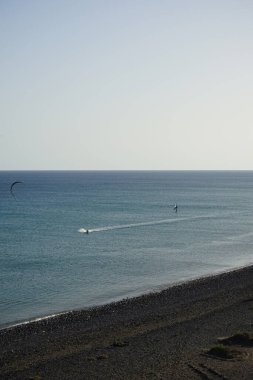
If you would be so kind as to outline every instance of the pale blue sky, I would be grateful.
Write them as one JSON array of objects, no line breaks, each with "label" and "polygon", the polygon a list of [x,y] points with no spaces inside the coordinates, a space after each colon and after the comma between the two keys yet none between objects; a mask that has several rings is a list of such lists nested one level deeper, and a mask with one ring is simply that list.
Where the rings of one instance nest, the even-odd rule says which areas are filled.
[{"label": "pale blue sky", "polygon": [[253,0],[152,0],[139,1],[135,0],[82,0],[0,0],[0,169],[221,169],[253,169]]}]

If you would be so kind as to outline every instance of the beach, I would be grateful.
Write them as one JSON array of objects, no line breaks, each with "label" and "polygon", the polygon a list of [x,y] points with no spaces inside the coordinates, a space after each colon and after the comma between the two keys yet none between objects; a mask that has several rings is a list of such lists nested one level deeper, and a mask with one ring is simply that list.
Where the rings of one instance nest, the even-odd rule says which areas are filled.
[{"label": "beach", "polygon": [[65,313],[54,317],[12,327],[0,331],[0,379],[7,379],[201,379],[253,379],[253,350],[251,338],[246,342],[236,341],[223,349],[232,353],[231,357],[225,358],[210,354],[208,350],[219,345],[218,339],[222,337],[231,337],[235,334],[252,334],[253,300],[253,265],[235,270],[183,283],[161,291],[87,310],[82,310]]}]

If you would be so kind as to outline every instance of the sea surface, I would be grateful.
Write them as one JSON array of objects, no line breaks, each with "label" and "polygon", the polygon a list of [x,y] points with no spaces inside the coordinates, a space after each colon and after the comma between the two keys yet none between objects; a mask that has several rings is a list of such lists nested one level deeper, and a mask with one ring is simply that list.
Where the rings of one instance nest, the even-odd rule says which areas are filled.
[{"label": "sea surface", "polygon": [[[253,171],[124,171],[40,171],[1,171],[0,176],[0,327],[10,326],[16,323],[50,315],[64,311],[98,305],[156,290],[178,282],[246,265],[253,262]],[[14,181],[23,181],[14,186],[12,195],[9,188]],[[173,210],[176,202],[178,211]]]}]

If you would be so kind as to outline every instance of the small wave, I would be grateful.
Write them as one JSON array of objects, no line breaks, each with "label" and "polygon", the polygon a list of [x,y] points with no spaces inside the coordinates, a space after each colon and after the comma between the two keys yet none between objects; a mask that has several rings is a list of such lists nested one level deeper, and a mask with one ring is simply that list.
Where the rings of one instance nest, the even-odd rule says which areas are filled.
[{"label": "small wave", "polygon": [[162,224],[166,224],[184,221],[187,221],[201,219],[215,218],[218,216],[214,215],[204,215],[200,216],[188,217],[179,218],[181,217],[160,220],[156,221],[145,222],[128,224],[122,225],[107,226],[98,228],[93,228],[89,229],[81,228],[77,231],[81,233],[86,233],[101,232],[114,230],[121,229],[132,228],[144,226],[150,226]]},{"label": "small wave", "polygon": [[48,315],[40,317],[36,317],[32,319],[18,322],[10,324],[9,326],[9,323],[6,327],[4,324],[1,328],[0,326],[0,331],[3,330],[7,330],[20,326],[35,323],[41,321],[50,319],[68,313],[72,312],[71,311],[67,312],[64,311],[64,312],[55,313]]},{"label": "small wave", "polygon": [[246,233],[238,235],[228,236],[230,237],[226,238],[233,241],[234,240],[242,240],[246,238],[246,239],[251,237],[253,236],[253,232],[250,232]]}]

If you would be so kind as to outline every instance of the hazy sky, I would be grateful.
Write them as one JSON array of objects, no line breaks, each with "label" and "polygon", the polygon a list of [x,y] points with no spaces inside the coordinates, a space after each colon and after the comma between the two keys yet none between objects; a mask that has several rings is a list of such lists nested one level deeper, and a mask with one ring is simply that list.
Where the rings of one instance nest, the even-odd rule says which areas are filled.
[{"label": "hazy sky", "polygon": [[0,0],[0,169],[253,169],[253,0],[100,0]]}]

